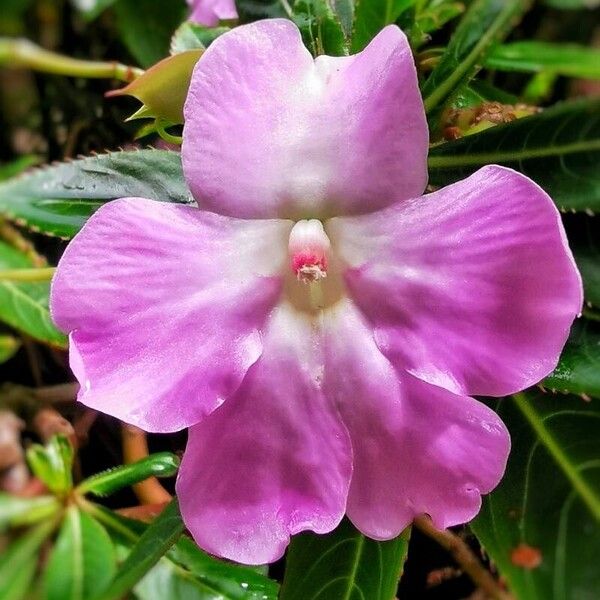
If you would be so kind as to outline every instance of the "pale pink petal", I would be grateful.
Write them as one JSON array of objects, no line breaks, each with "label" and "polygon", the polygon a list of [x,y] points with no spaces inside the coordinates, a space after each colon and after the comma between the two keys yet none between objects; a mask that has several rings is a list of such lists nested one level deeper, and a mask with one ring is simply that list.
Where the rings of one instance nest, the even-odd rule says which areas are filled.
[{"label": "pale pink petal", "polygon": [[373,327],[378,348],[397,366],[424,380],[460,394],[483,395],[508,395],[536,383],[555,367],[573,321],[582,308],[582,284],[566,240],[560,217],[549,197],[529,179],[504,167],[488,166],[461,182],[413,201],[398,204],[371,215],[330,220],[327,227],[334,248],[348,264],[344,279],[352,296]]},{"label": "pale pink petal", "polygon": [[235,2],[234,0],[187,0],[191,8],[189,20],[208,27],[212,27],[218,25],[221,20],[233,20],[238,18]]},{"label": "pale pink petal", "polygon": [[336,527],[344,514],[351,469],[351,452],[347,434],[334,409],[329,406],[320,389],[322,359],[311,322],[283,305],[271,318],[264,343],[264,353],[256,364],[252,366],[236,394],[202,423],[192,428],[177,482],[177,492],[186,525],[202,548],[214,554],[247,564],[271,563],[282,556],[291,535],[307,529],[323,534]]},{"label": "pale pink petal", "polygon": [[478,513],[481,502],[480,495],[490,492],[498,483],[504,471],[510,444],[508,433],[500,419],[493,411],[470,397],[460,396],[419,380],[404,372],[398,372],[377,348],[368,325],[356,309],[348,302],[340,304],[328,319],[325,336],[326,348],[325,393],[336,403],[351,437],[354,457],[352,480],[348,500],[347,514],[355,526],[367,536],[377,539],[389,539],[398,535],[419,514],[428,513],[439,528],[467,522]]},{"label": "pale pink petal", "polygon": [[286,257],[286,246],[291,224],[283,221],[242,221],[199,211],[195,208],[134,198],[109,202],[92,217],[67,248],[59,264],[51,290],[51,311],[56,324],[71,336],[71,366],[81,385],[79,399],[85,404],[149,431],[165,432],[192,425],[216,408],[237,388],[249,367],[259,358],[262,347],[259,331],[282,290],[279,273]]},{"label": "pale pink petal", "polygon": [[395,26],[386,27],[361,54],[348,57],[312,57],[303,45],[297,27],[288,20],[274,19],[239,27],[215,40],[196,66],[185,108],[183,163],[187,181],[200,206],[219,213],[242,217],[322,218],[328,216],[367,212],[422,193],[426,183],[427,127],[411,51],[404,34]]}]

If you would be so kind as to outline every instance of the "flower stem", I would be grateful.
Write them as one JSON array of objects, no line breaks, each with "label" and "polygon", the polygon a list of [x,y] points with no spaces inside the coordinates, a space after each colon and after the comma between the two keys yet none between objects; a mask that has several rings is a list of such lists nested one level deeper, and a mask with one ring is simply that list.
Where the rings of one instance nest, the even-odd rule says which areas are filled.
[{"label": "flower stem", "polygon": [[35,268],[13,269],[0,270],[0,283],[8,281],[15,282],[40,282],[49,281],[53,276],[55,271],[55,267],[46,267],[42,268]]},{"label": "flower stem", "polygon": [[491,574],[486,570],[466,543],[460,537],[448,530],[440,530],[433,526],[430,517],[424,515],[416,518],[413,524],[429,537],[436,541],[448,552],[449,552],[461,568],[479,588],[492,598],[496,600],[513,600],[513,596],[500,587]]},{"label": "flower stem", "polygon": [[0,65],[12,68],[28,68],[34,70],[53,74],[87,78],[97,78],[116,79],[126,82],[131,82],[142,74],[144,70],[114,62],[105,62],[76,59],[46,50],[30,41],[22,38],[0,38]]}]

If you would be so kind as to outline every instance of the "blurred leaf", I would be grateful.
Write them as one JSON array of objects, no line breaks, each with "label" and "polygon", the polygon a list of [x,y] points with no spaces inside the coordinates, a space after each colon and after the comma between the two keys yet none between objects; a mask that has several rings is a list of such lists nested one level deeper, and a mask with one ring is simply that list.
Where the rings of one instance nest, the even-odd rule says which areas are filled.
[{"label": "blurred leaf", "polygon": [[73,449],[70,443],[66,437],[62,435],[54,435],[45,447],[39,444],[34,444],[29,447],[27,451],[27,459],[30,466],[35,475],[53,492],[59,494],[64,495],[70,491],[72,487],[72,479]]},{"label": "blurred leaf", "polygon": [[554,371],[542,381],[542,385],[554,391],[583,395],[600,399],[600,327],[584,319],[574,324],[568,341],[562,353],[559,363]]},{"label": "blurred leaf", "polygon": [[352,29],[354,17],[354,10],[355,0],[335,0],[331,3],[332,9],[337,16],[342,28],[344,35],[347,40],[350,40],[352,36]]},{"label": "blurred leaf", "polygon": [[41,496],[26,498],[15,496],[4,492],[0,492],[0,532],[3,532],[6,528],[32,524],[56,514],[60,506],[58,499],[54,496]]},{"label": "blurred leaf", "polygon": [[152,0],[120,0],[114,6],[117,19],[117,27],[126,46],[142,67],[147,68],[164,58],[168,55],[171,38],[177,28],[187,16],[188,8],[184,0],[171,0],[167,2]]},{"label": "blurred leaf", "polygon": [[485,62],[487,68],[509,71],[533,72],[548,71],[561,75],[579,78],[600,79],[600,50],[572,44],[558,44],[536,41],[521,41],[503,45],[499,45],[492,49]]},{"label": "blurred leaf", "polygon": [[50,556],[44,576],[44,600],[88,600],[106,588],[116,571],[116,556],[113,544],[103,527],[89,515],[81,511],[72,504],[68,509],[55,545]]},{"label": "blurred leaf", "polygon": [[19,349],[21,344],[19,340],[12,336],[8,335],[0,335],[0,364],[5,362],[12,358]]},{"label": "blurred leaf", "polygon": [[304,43],[315,56],[322,54],[337,56],[348,55],[346,40],[339,17],[333,11],[328,0],[297,0],[294,4],[294,20],[301,32]]},{"label": "blurred leaf", "polygon": [[33,155],[25,155],[9,163],[0,164],[0,181],[8,179],[17,175],[32,166],[38,163],[39,159]]},{"label": "blurred leaf", "polygon": [[[578,236],[576,240],[573,241],[572,246],[576,262],[582,276],[584,288],[584,295],[586,303],[590,306],[600,307],[600,241],[592,237],[591,232],[588,232],[588,237],[584,239],[582,236]],[[595,227],[598,224],[594,223]]]},{"label": "blurred leaf", "polygon": [[35,170],[0,185],[0,213],[43,233],[71,237],[78,231],[87,219],[106,201],[124,197],[140,197],[176,203],[193,203],[192,197],[184,181],[180,153],[158,150],[139,150],[118,152],[88,157]]},{"label": "blurred leaf", "polygon": [[193,70],[203,51],[197,49],[183,52],[167,57],[146,71],[138,78],[126,86],[108,93],[110,97],[126,95],[133,96],[144,105],[133,115],[128,119],[147,118],[159,119],[170,124],[178,124],[183,123],[183,107],[187,94]]},{"label": "blurred leaf", "polygon": [[495,407],[511,432],[512,448],[505,476],[496,490],[484,498],[483,509],[471,526],[517,599],[521,600],[558,600],[595,598],[600,587],[600,571],[597,566],[600,550],[600,412],[597,402],[586,403],[581,398],[538,394],[521,395],[499,401]]},{"label": "blurred leaf", "polygon": [[600,158],[600,99],[563,103],[535,115],[494,127],[480,133],[434,147],[429,153],[430,183],[437,186],[443,186],[464,178],[486,164],[496,163],[511,167],[527,175],[543,187],[562,210],[595,211],[600,209],[600,172],[598,165]]},{"label": "blurred leaf", "polygon": [[37,569],[37,556],[38,550],[45,540],[49,537],[56,525],[56,521],[46,521],[29,530],[21,536],[0,554],[0,599],[5,600],[29,600],[28,594],[32,580]]},{"label": "blurred leaf", "polygon": [[[40,341],[59,347],[66,347],[66,336],[57,330],[51,320],[48,308],[49,282],[19,282],[0,279],[0,320]],[[0,240],[0,270],[29,268],[34,266],[30,258],[16,249]]]},{"label": "blurred leaf", "polygon": [[138,583],[141,579],[167,552],[182,534],[184,526],[175,498],[162,512],[144,532],[132,549],[126,560],[122,563],[113,581],[105,592],[95,597],[99,600],[119,600]]},{"label": "blurred leaf", "polygon": [[461,20],[444,53],[424,85],[422,91],[427,113],[442,103],[460,87],[471,79],[479,69],[486,54],[494,43],[504,38],[517,24],[519,19],[531,4],[531,0],[474,0]]},{"label": "blurred leaf", "polygon": [[160,477],[169,477],[175,475],[179,466],[179,460],[177,456],[168,452],[161,452],[149,456],[134,463],[120,466],[114,468],[87,478],[77,488],[78,492],[82,494],[90,493],[100,496],[107,496],[118,490],[144,480],[151,476]]},{"label": "blurred leaf", "polygon": [[352,43],[351,48],[353,53],[358,52],[365,48],[368,44],[385,26],[395,23],[403,12],[414,5],[417,0],[357,0],[355,4]]},{"label": "blurred leaf", "polygon": [[591,9],[596,8],[600,6],[600,0],[543,0],[546,5],[557,8],[562,9],[579,9],[586,8]]},{"label": "blurred leaf", "polygon": [[280,600],[314,600],[328,598],[335,598],[379,600],[393,600],[396,596],[397,587],[408,549],[409,530],[391,541],[379,542],[367,538],[357,531],[348,520],[344,519],[338,528],[329,534],[323,535],[304,533],[293,537],[287,556],[285,573]]},{"label": "blurred leaf", "polygon": [[176,54],[190,50],[205,49],[217,38],[226,32],[231,31],[231,27],[207,27],[188,21],[186,21],[176,30],[171,40],[170,49],[171,54]]}]

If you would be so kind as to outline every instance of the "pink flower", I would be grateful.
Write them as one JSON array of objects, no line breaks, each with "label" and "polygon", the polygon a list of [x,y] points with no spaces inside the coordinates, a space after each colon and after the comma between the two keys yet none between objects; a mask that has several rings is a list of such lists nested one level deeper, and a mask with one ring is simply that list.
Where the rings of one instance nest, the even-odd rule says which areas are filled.
[{"label": "pink flower", "polygon": [[490,492],[502,477],[509,448],[509,435],[497,415],[470,395],[508,395],[535,383],[552,370],[582,303],[581,283],[557,211],[549,197],[531,180],[509,169],[489,165],[463,181],[425,196],[428,132],[411,52],[404,35],[394,26],[386,27],[362,53],[348,57],[310,57],[291,21],[268,20],[237,28],[214,41],[197,65],[186,104],[183,155],[184,173],[200,209],[132,197],[103,205],[65,251],[52,287],[52,311],[58,326],[71,333],[71,366],[81,384],[80,401],[154,433],[191,428],[177,488],[184,520],[200,546],[213,553],[245,563],[266,563],[281,557],[291,535],[306,529],[332,531],[345,513],[364,534],[376,539],[393,538],[419,513],[429,513],[439,528],[468,521],[480,510],[480,495]]},{"label": "pink flower", "polygon": [[204,26],[213,27],[218,25],[221,20],[233,20],[238,18],[238,14],[236,9],[235,0],[187,0],[188,4],[191,8],[189,20]]}]

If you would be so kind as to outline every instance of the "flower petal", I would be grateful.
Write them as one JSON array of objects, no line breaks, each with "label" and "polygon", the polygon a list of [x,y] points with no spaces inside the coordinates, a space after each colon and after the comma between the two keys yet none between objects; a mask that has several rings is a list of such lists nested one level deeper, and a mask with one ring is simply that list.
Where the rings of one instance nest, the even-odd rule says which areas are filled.
[{"label": "flower petal", "polygon": [[325,392],[337,405],[352,440],[354,463],[347,510],[348,516],[360,531],[375,539],[390,539],[398,535],[418,514],[429,513],[437,527],[443,528],[468,521],[478,513],[481,502],[480,495],[492,491],[504,472],[510,444],[507,430],[494,412],[470,397],[460,396],[419,380],[406,373],[398,373],[378,349],[364,318],[347,303],[339,307],[328,320],[325,336],[326,349]]},{"label": "flower petal", "polygon": [[220,20],[230,20],[237,19],[238,15],[234,0],[188,0],[188,3],[192,8],[189,20],[199,24],[211,27],[218,25]]},{"label": "flower petal", "polygon": [[397,205],[371,215],[331,220],[326,227],[334,248],[349,266],[344,279],[358,306],[374,327],[377,345],[397,368],[404,368],[421,379],[459,394],[499,396],[515,392],[536,383],[555,367],[574,318],[579,314],[582,303],[581,280],[569,249],[559,215],[549,197],[529,179],[506,168],[489,165],[467,179],[419,199]]},{"label": "flower petal", "polygon": [[203,208],[238,217],[281,217],[299,219],[367,212],[422,193],[426,183],[427,127],[411,51],[404,34],[395,26],[386,27],[362,53],[347,57],[319,57],[314,61],[302,43],[298,28],[288,20],[272,19],[238,27],[218,38],[207,50],[195,68],[185,108],[183,155],[184,172],[193,194]]},{"label": "flower petal", "polygon": [[291,223],[280,221],[241,221],[203,212],[195,208],[136,198],[113,201],[100,209],[69,245],[60,262],[52,285],[51,308],[56,325],[71,335],[71,366],[81,385],[79,399],[85,404],[152,432],[174,431],[199,422],[237,388],[249,367],[259,358],[262,347],[258,331],[276,302],[282,286],[278,274],[285,259]]},{"label": "flower petal", "polygon": [[192,428],[177,482],[177,491],[185,523],[199,545],[211,553],[247,564],[259,564],[271,562],[281,557],[291,535],[307,529],[324,534],[336,527],[344,514],[351,469],[351,451],[347,434],[335,410],[328,405],[320,389],[320,354],[311,323],[283,305],[272,315],[264,344],[264,354],[250,370],[236,394],[202,423]]}]

